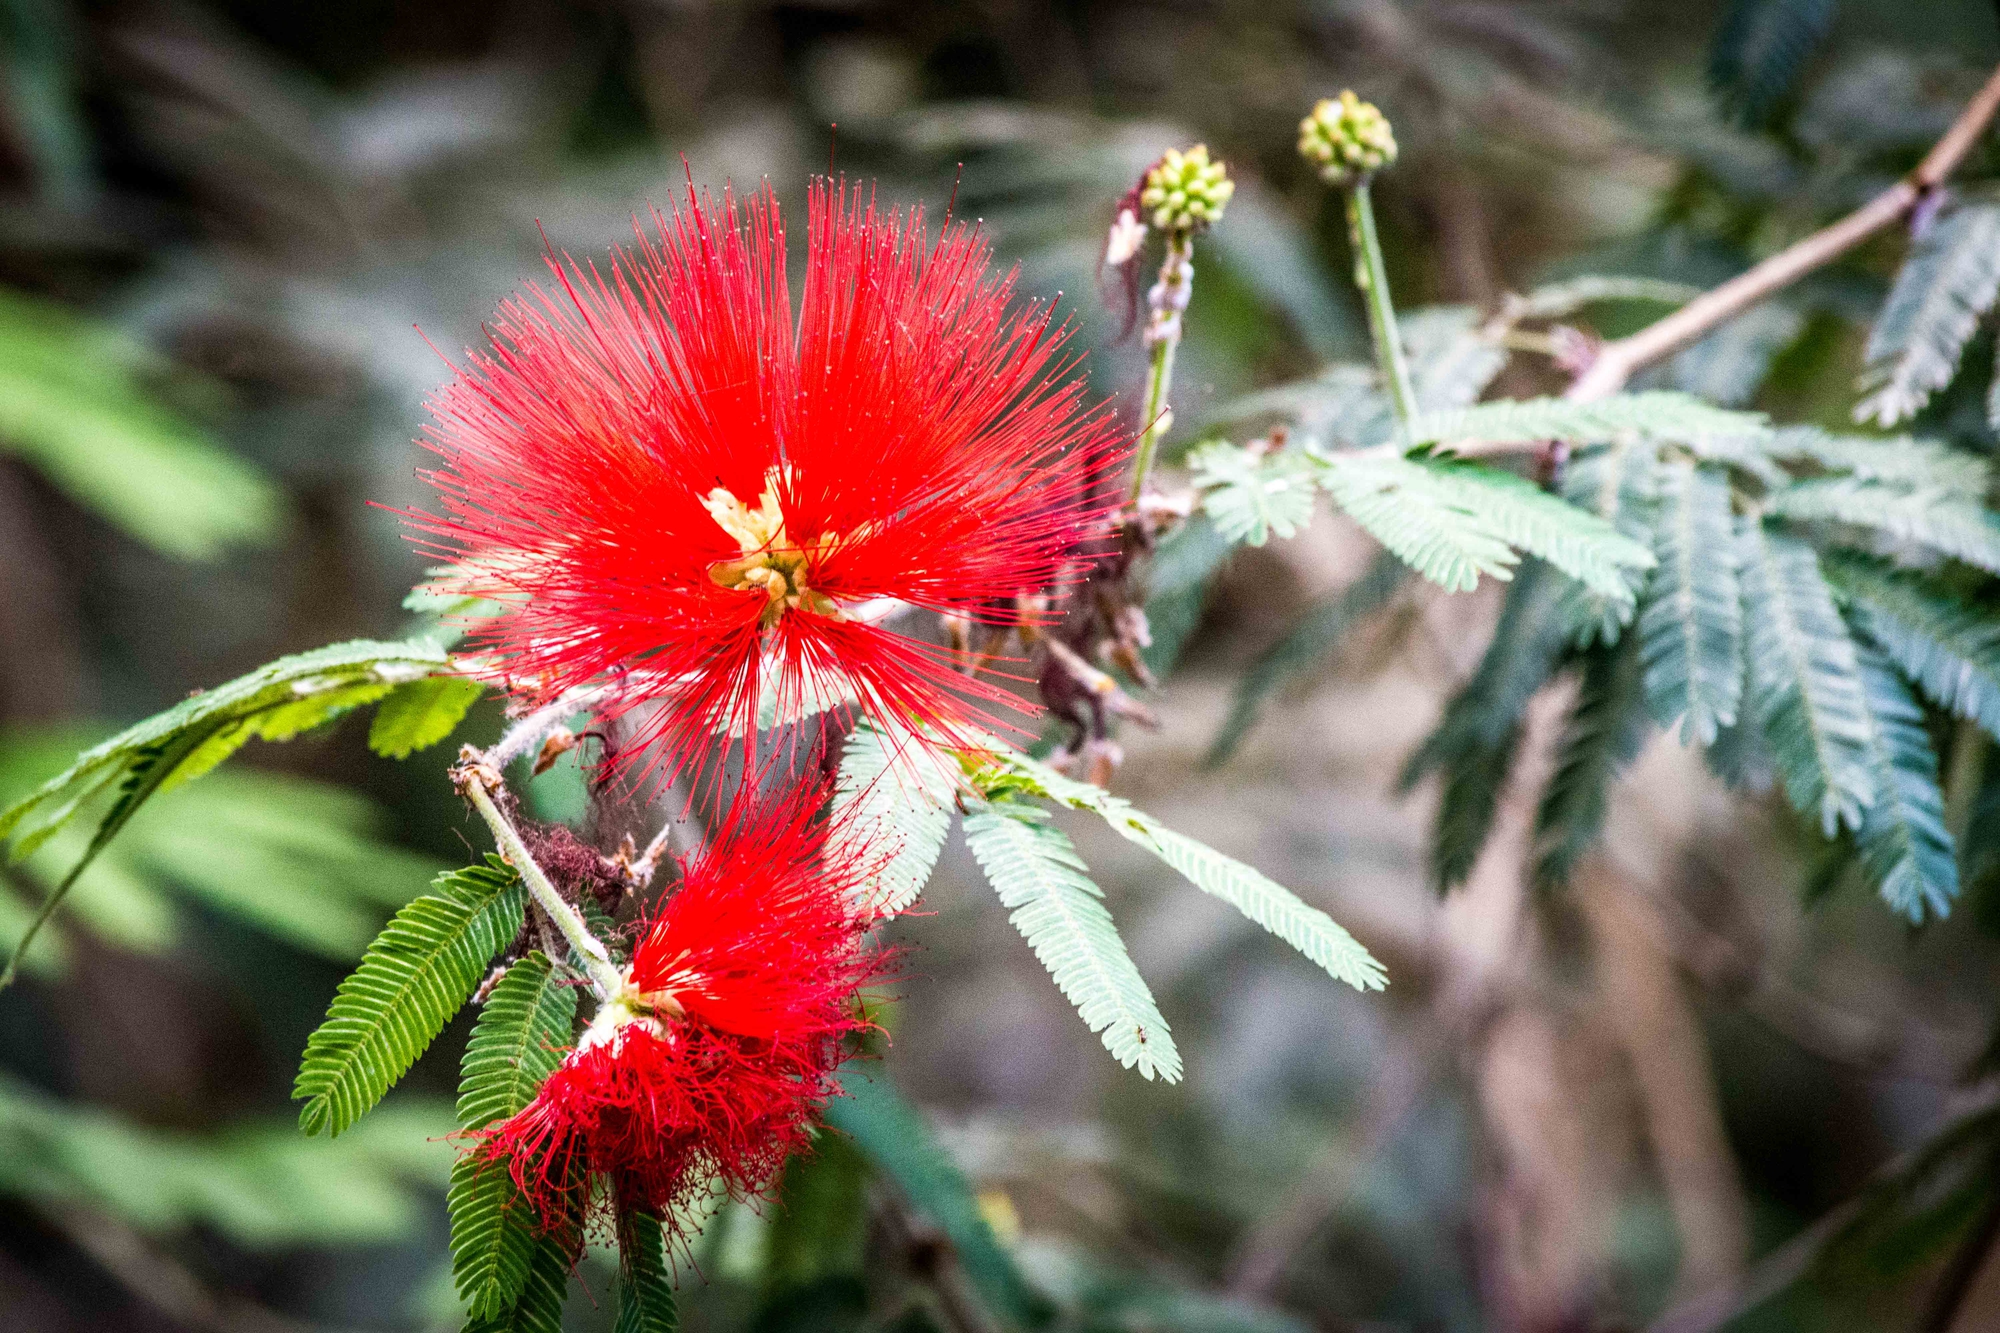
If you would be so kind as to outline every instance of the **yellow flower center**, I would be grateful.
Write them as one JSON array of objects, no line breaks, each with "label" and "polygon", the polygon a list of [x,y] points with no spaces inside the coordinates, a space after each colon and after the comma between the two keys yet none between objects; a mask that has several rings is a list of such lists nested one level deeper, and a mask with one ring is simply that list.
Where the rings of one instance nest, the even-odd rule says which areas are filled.
[{"label": "yellow flower center", "polygon": [[787,609],[803,609],[837,620],[844,614],[832,599],[807,587],[806,577],[814,561],[832,550],[841,540],[835,533],[823,533],[816,542],[796,543],[788,537],[777,493],[778,471],[772,468],[754,509],[723,486],[712,489],[702,503],[724,532],[738,542],[742,557],[713,563],[708,573],[712,581],[727,589],[760,591],[769,599],[760,616],[760,629],[772,628]]}]

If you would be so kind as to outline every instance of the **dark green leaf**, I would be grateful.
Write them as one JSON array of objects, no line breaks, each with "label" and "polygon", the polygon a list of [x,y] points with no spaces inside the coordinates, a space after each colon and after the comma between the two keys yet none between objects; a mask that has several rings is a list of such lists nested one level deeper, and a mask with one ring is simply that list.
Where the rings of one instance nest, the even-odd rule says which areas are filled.
[{"label": "dark green leaf", "polygon": [[401,910],[370,947],[360,966],[341,984],[326,1019],[310,1038],[292,1095],[307,1102],[299,1117],[306,1133],[340,1133],[373,1106],[418,1057],[471,995],[491,959],[518,931],[524,908],[523,890],[512,868],[490,854],[486,864],[439,876],[434,891]]},{"label": "dark green leaf", "polygon": [[1859,659],[1871,725],[1870,754],[1875,785],[1874,798],[1855,833],[1864,868],[1888,906],[1916,924],[1947,915],[1959,889],[1958,866],[1952,838],[1945,828],[1937,760],[1921,712],[1909,689],[1873,644],[1860,645]]},{"label": "dark green leaf", "polygon": [[562,1310],[576,1256],[566,1243],[556,1233],[541,1236],[536,1242],[526,1280],[516,1304],[493,1316],[470,1318],[464,1327],[466,1333],[562,1333]]},{"label": "dark green leaf", "polygon": [[1750,518],[1743,523],[1739,552],[1750,665],[1749,703],[1794,808],[1818,816],[1828,837],[1842,824],[1857,828],[1876,791],[1870,724],[1854,643],[1833,602],[1813,549]]},{"label": "dark green leaf", "polygon": [[622,1272],[618,1292],[618,1311],[613,1333],[676,1333],[679,1322],[661,1219],[646,1212],[623,1214],[619,1220],[619,1246]]},{"label": "dark green leaf", "polygon": [[1544,893],[1562,887],[1580,858],[1595,843],[1603,825],[1611,783],[1639,749],[1648,726],[1644,702],[1644,673],[1638,636],[1626,636],[1616,645],[1599,645],[1583,654],[1581,683],[1559,749],[1557,767],[1537,811],[1535,885]]},{"label": "dark green leaf", "polygon": [[[476,1130],[520,1112],[559,1064],[572,1039],[576,1005],[575,988],[557,978],[548,959],[536,950],[512,965],[488,997],[464,1054],[457,1114],[462,1129]],[[538,1232],[529,1204],[519,1196],[505,1164],[466,1155],[455,1165],[449,1196],[453,1276],[458,1293],[475,1317],[494,1317],[513,1305],[527,1282]]]}]

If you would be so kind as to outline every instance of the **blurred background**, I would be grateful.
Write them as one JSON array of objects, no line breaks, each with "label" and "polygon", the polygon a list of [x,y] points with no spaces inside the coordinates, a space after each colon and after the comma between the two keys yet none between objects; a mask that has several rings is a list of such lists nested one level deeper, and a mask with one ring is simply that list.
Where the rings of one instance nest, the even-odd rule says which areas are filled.
[{"label": "blurred background", "polygon": [[[1164,148],[1205,140],[1240,182],[1225,223],[1205,240],[1177,389],[1181,444],[1236,397],[1368,353],[1338,205],[1293,155],[1299,116],[1348,85],[1392,116],[1404,156],[1376,187],[1400,304],[1484,309],[1562,275],[1611,272],[1706,286],[1863,200],[1917,158],[2000,57],[1995,9],[1981,0],[1546,0],[954,0],[918,5],[851,0],[360,0],[354,3],[0,1],[0,799],[21,794],[93,737],[284,652],[407,629],[402,597],[423,572],[387,509],[418,504],[422,402],[498,302],[538,275],[544,244],[589,258],[630,237],[633,213],[698,184],[770,182],[791,208],[828,163],[898,201],[979,218],[1030,294],[1063,297],[1097,389],[1133,413],[1142,363],[1096,273],[1113,202]],[[1073,828],[1189,1060],[1174,1088],[1118,1070],[1052,986],[956,844],[901,938],[912,950],[885,1071],[931,1121],[1025,1269],[1083,1329],[1298,1330],[1693,1329],[2000,1328],[2000,1274],[1986,1258],[2000,1156],[1935,1140],[1985,1094],[1963,1077],[1987,1043],[1999,957],[1979,907],[1915,934],[1873,903],[1776,800],[1729,796],[1667,738],[1657,738],[1616,792],[1609,844],[1577,892],[1606,951],[1592,978],[1484,923],[1482,880],[1441,902],[1425,861],[1432,792],[1398,793],[1397,774],[1483,648],[1498,598],[1407,589],[1284,687],[1224,763],[1206,762],[1248,661],[1370,565],[1370,541],[1326,513],[1302,539],[1238,553],[1201,597],[1174,603],[1186,649],[1152,702],[1164,726],[1127,732],[1119,792],[1291,886],[1353,930],[1391,970],[1385,995],[1351,993],[1098,827]],[[334,1142],[299,1137],[287,1099],[303,1041],[378,923],[481,839],[443,778],[447,746],[397,765],[369,754],[354,724],[244,761],[151,807],[81,886],[22,984],[0,995],[0,1328],[19,1332],[455,1328],[442,1198],[462,1019],[377,1115]],[[821,1156],[851,1207],[808,1237],[783,1207],[732,1211],[704,1237],[683,1300],[689,1329],[935,1328],[896,1292],[938,1260],[881,1220],[877,1182],[839,1146]],[[1655,379],[1794,419],[1845,421],[1864,333],[1904,245],[1890,236],[1686,353]],[[0,938],[14,939],[69,847],[59,842],[0,883]],[[531,793],[544,818],[584,815],[582,776],[559,765]],[[1929,426],[1992,447],[1974,391],[1935,407]],[[604,1268],[586,1264],[571,1327],[610,1328]],[[1558,386],[1539,361],[1504,371],[1506,394]],[[1885,1195],[1921,1146],[1949,1167]],[[1857,1196],[1896,1215],[1857,1233]],[[487,703],[467,735],[498,733]]]}]

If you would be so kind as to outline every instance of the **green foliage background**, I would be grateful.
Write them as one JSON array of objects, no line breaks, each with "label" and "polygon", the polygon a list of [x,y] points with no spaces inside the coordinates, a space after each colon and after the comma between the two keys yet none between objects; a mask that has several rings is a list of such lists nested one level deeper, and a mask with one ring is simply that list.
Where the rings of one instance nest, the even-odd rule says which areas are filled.
[{"label": "green foliage background", "polygon": [[[1205,138],[1243,181],[1225,225],[1204,240],[1170,446],[1206,510],[1159,553],[1152,588],[1160,735],[1129,732],[1119,801],[1029,767],[998,775],[960,826],[922,801],[894,813],[921,862],[884,868],[885,891],[908,895],[936,863],[884,1062],[854,1075],[829,1139],[763,1212],[719,1206],[686,1256],[638,1245],[630,1283],[586,1255],[564,1327],[657,1329],[675,1317],[703,1329],[1188,1329],[1640,1327],[1685,1294],[1690,1251],[1633,1107],[1592,1110],[1586,1147],[1556,1169],[1599,1225],[1526,1280],[1504,1270],[1495,1200],[1522,1186],[1492,1108],[1532,1054],[1469,1059],[1432,889],[1471,875],[1538,684],[1575,682],[1531,848],[1553,992],[1591,968],[1560,945],[1601,837],[1659,887],[1760,1263],[1740,1328],[1926,1327],[1963,1256],[2000,1221],[1990,1092],[2000,780],[1980,731],[2000,726],[1999,530],[1987,508],[2000,221],[1987,152],[1917,238],[1891,234],[1685,351],[1584,427],[1570,408],[1475,403],[1559,391],[1546,356],[1479,336],[1506,291],[1527,293],[1521,330],[1563,321],[1614,337],[1862,200],[1922,153],[2000,54],[1991,7],[1815,0],[1594,4],[444,5],[68,4],[4,0],[0,42],[0,805],[29,794],[117,725],[173,707],[184,752],[139,747],[57,784],[14,833],[54,832],[0,884],[0,939],[13,939],[92,840],[62,809],[182,781],[242,747],[235,766],[151,800],[85,870],[0,1014],[0,1327],[218,1329],[272,1317],[331,1328],[552,1327],[570,1256],[522,1232],[483,1252],[447,1230],[443,1198],[502,1188],[452,1171],[448,1135],[514,1105],[504,1056],[562,1017],[532,954],[479,1014],[450,1018],[490,950],[481,905],[516,891],[465,846],[485,847],[441,775],[468,693],[421,678],[437,651],[348,644],[222,692],[259,662],[342,640],[442,637],[433,609],[395,610],[421,572],[388,510],[417,503],[421,399],[495,303],[536,273],[542,241],[584,256],[627,238],[632,211],[681,187],[769,177],[789,202],[823,163],[982,223],[1033,293],[1063,292],[1098,391],[1135,396],[1140,365],[1094,272],[1110,202],[1162,147]],[[1482,484],[1444,456],[1305,454],[1386,439],[1337,205],[1291,157],[1297,116],[1350,82],[1392,114],[1405,158],[1376,188],[1424,417],[1415,439],[1619,438],[1571,460],[1560,491],[1599,517],[1587,534],[1527,481]],[[442,1039],[371,1116],[412,1034],[323,1031],[298,1079],[319,1138],[291,1128],[292,1074],[339,982],[392,913],[398,924],[349,984],[421,996],[402,1017]],[[580,769],[566,763],[530,788],[537,814],[589,821]],[[1694,742],[1739,795],[1649,757],[1649,724]],[[1281,420],[1297,447],[1255,457],[1225,445]],[[1746,442],[1727,408],[1760,408],[1792,427]],[[1975,1264],[1963,1329],[2000,1307]],[[1004,908],[977,880],[1005,844]],[[1934,442],[1855,443],[1864,422]],[[497,733],[492,703],[473,705],[465,736]],[[1551,1086],[1624,1087],[1616,1068]]]}]

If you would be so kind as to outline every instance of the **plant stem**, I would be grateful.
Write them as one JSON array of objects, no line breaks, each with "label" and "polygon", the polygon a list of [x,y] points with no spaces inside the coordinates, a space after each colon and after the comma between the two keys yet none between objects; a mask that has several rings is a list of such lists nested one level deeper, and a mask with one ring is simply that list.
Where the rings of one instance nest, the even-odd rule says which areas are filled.
[{"label": "plant stem", "polygon": [[1814,270],[1825,265],[1874,234],[1906,218],[1928,194],[1942,184],[1977,143],[2000,108],[2000,68],[1996,71],[1911,173],[1843,219],[1815,232],[1685,305],[1680,310],[1628,336],[1605,344],[1585,373],[1574,382],[1567,397],[1591,402],[1621,391],[1633,373],[1669,355]]},{"label": "plant stem", "polygon": [[558,928],[579,960],[600,1001],[618,995],[625,987],[623,975],[611,961],[603,944],[593,935],[577,909],[563,898],[531,855],[522,838],[493,800],[489,787],[498,774],[482,761],[474,758],[455,771],[458,785],[491,829],[502,856],[516,869],[532,896]]},{"label": "plant stem", "polygon": [[1147,295],[1150,313],[1143,339],[1151,352],[1142,410],[1142,431],[1137,446],[1131,497],[1136,502],[1143,491],[1156,453],[1158,440],[1172,424],[1168,402],[1175,356],[1182,332],[1182,315],[1189,302],[1193,277],[1191,232],[1175,231],[1167,234],[1166,251],[1156,284]]},{"label": "plant stem", "polygon": [[1354,277],[1367,305],[1372,338],[1379,366],[1396,419],[1399,435],[1416,413],[1416,402],[1397,326],[1372,205],[1369,182],[1364,176],[1346,190],[1346,208],[1354,256]]}]

